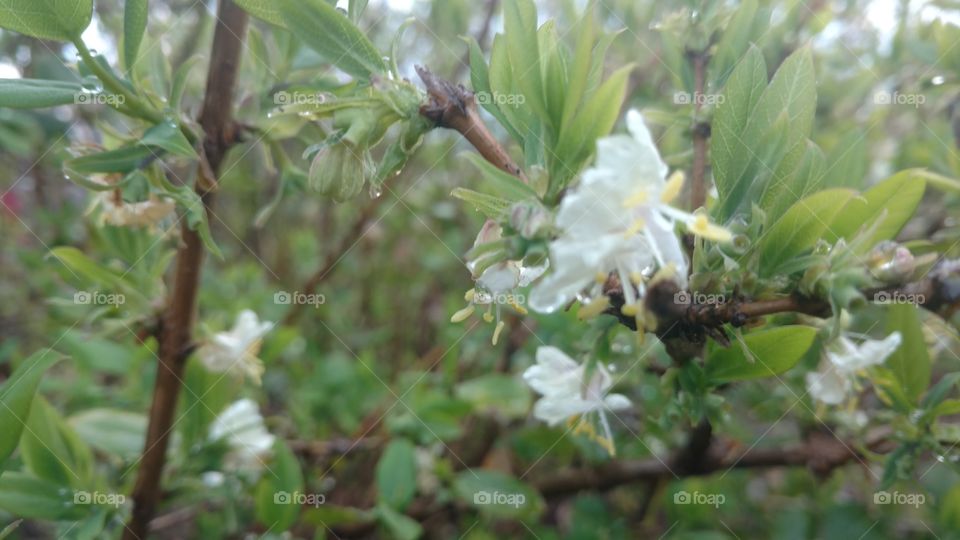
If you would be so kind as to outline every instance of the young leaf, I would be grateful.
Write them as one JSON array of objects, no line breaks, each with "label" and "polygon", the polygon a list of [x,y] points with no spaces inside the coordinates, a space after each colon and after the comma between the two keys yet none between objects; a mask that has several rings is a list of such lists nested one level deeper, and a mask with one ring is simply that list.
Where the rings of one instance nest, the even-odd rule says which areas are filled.
[{"label": "young leaf", "polygon": [[62,359],[61,355],[49,349],[38,351],[25,360],[0,388],[0,433],[5,434],[0,439],[0,467],[7,460],[17,446],[28,418],[36,390],[45,371],[55,363]]},{"label": "young leaf", "polygon": [[253,16],[280,27],[287,27],[281,14],[276,0],[234,0],[236,4]]},{"label": "young leaf", "polygon": [[766,330],[762,330],[745,335],[743,339],[752,358],[748,358],[741,347],[734,344],[726,348],[717,348],[710,354],[706,364],[707,377],[714,384],[765,377],[780,374],[792,368],[809,350],[816,336],[816,330],[809,326],[789,325]]},{"label": "young leaf", "polygon": [[90,23],[92,16],[93,0],[1,0],[0,5],[0,27],[15,31],[36,38],[60,41],[76,41]]},{"label": "young leaf", "polygon": [[927,390],[931,375],[931,362],[924,338],[920,320],[919,308],[911,304],[891,304],[887,310],[887,319],[886,328],[887,332],[900,331],[902,338],[902,342],[899,348],[889,357],[886,363],[899,383],[904,392],[913,404],[918,403],[921,395]]},{"label": "young leaf", "polygon": [[26,473],[12,471],[0,476],[0,507],[15,516],[28,519],[61,520],[74,520],[81,519],[90,514],[89,506],[75,504],[75,492],[61,485],[37,478]]},{"label": "young leaf", "polygon": [[352,22],[333,6],[321,0],[281,0],[277,3],[281,15],[290,30],[306,44],[318,52],[334,65],[345,72],[361,79],[369,79],[371,75],[385,74],[388,68],[380,52]]},{"label": "young leaf", "polygon": [[80,83],[62,81],[27,79],[0,79],[0,108],[27,109],[42,108],[77,103],[77,96],[86,92]]},{"label": "young leaf", "polygon": [[503,13],[504,21],[504,33],[508,55],[512,72],[512,80],[524,97],[527,104],[543,118],[548,117],[544,99],[544,87],[542,77],[540,51],[538,40],[536,6],[532,0],[508,0],[504,5]]},{"label": "young leaf", "polygon": [[811,249],[822,236],[828,225],[857,193],[852,190],[836,188],[822,191],[796,202],[783,215],[761,238],[759,244],[761,275],[773,275],[781,271],[781,265]]},{"label": "young leaf", "polygon": [[42,396],[38,396],[33,402],[27,424],[27,428],[23,434],[20,445],[20,454],[28,470],[38,477],[62,485],[69,485],[79,489],[86,487],[89,483],[92,469],[93,459],[90,449],[64,421],[59,414]]},{"label": "young leaf", "polygon": [[130,71],[137,60],[139,49],[147,26],[148,10],[148,0],[126,0],[124,10],[124,35],[123,39],[124,51],[124,64],[128,72]]},{"label": "young leaf", "polygon": [[389,537],[399,540],[415,540],[423,535],[423,529],[419,522],[399,512],[384,504],[379,504],[376,508],[376,513],[380,522],[390,533]]},{"label": "young leaf", "polygon": [[171,154],[193,159],[198,159],[199,157],[196,151],[183,134],[177,125],[172,122],[166,121],[155,125],[146,131],[139,143],[143,145],[157,147],[167,151]]},{"label": "young leaf", "polygon": [[910,169],[900,172],[882,181],[865,192],[862,197],[851,200],[830,224],[825,233],[829,241],[835,241],[838,237],[851,238],[866,224],[873,224],[882,215],[886,215],[869,240],[864,243],[863,250],[869,250],[878,242],[894,238],[913,215],[923,196],[926,183],[919,171]]},{"label": "young leaf", "polygon": [[383,505],[402,511],[414,496],[416,487],[416,463],[413,444],[407,439],[399,438],[391,441],[386,448],[377,465],[376,472],[378,495],[378,501]]},{"label": "young leaf", "polygon": [[757,47],[750,47],[743,59],[739,62],[727,81],[724,91],[724,99],[718,102],[712,126],[712,142],[711,147],[712,167],[720,201],[725,200],[732,191],[735,172],[746,167],[746,161],[749,157],[749,151],[742,136],[750,116],[767,84],[767,71],[763,55]]},{"label": "young leaf", "polygon": [[87,155],[71,159],[64,162],[64,170],[71,174],[122,173],[127,173],[142,168],[148,160],[155,158],[163,153],[159,150],[154,150],[144,145],[134,144],[94,154]]},{"label": "young leaf", "polygon": [[[304,490],[304,480],[299,462],[286,443],[278,439],[274,444],[274,459],[270,462],[268,470],[257,487],[255,500],[257,521],[281,534],[296,522],[302,502],[294,498]],[[314,505],[323,503],[322,494],[309,494],[313,499]],[[309,497],[306,502],[310,502]]]}]

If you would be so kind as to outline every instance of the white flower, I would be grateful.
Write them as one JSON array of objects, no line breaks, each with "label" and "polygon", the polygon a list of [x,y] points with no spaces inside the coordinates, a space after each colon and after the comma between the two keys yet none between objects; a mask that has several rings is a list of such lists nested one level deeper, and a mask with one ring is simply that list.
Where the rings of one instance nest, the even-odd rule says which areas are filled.
[{"label": "white flower", "polygon": [[261,360],[257,357],[261,344],[261,337],[273,327],[273,322],[260,322],[256,314],[250,310],[245,310],[240,313],[232,330],[215,334],[207,343],[200,347],[197,354],[201,361],[208,370],[216,372],[228,372],[243,376],[249,376],[255,383],[259,384],[264,368]]},{"label": "white flower", "polygon": [[[538,347],[536,355],[537,363],[526,370],[522,376],[528,385],[542,396],[534,406],[534,416],[552,426],[566,420],[572,422],[579,417],[580,422],[575,432],[583,431],[614,455],[613,439],[605,412],[608,408],[612,411],[630,408],[632,404],[628,398],[621,394],[607,394],[612,384],[612,376],[601,363],[597,363],[590,378],[586,381],[586,365],[578,364],[559,349],[549,346]],[[604,433],[603,437],[598,437],[591,424],[587,423],[587,416],[595,411],[598,415]]]},{"label": "white flower", "polygon": [[838,405],[844,402],[854,387],[858,373],[869,367],[881,364],[900,346],[902,339],[899,332],[894,332],[882,340],[866,339],[858,345],[845,336],[840,336],[826,351],[826,360],[822,362],[818,372],[806,374],[807,388],[812,397],[829,405]]},{"label": "white flower", "polygon": [[276,438],[266,430],[263,419],[259,412],[257,405],[251,399],[240,399],[230,405],[215,418],[210,427],[209,436],[211,441],[225,440],[230,448],[225,464],[229,469],[254,471],[260,469],[263,465],[263,460],[270,454]]},{"label": "white flower", "polygon": [[478,252],[476,256],[467,262],[467,267],[474,276],[476,286],[464,295],[469,304],[451,317],[451,322],[461,322],[473,314],[477,305],[487,306],[487,310],[483,317],[486,322],[496,322],[492,342],[495,346],[505,323],[501,319],[501,305],[508,305],[521,314],[526,314],[526,309],[521,306],[524,298],[517,290],[528,285],[542,275],[550,263],[545,260],[543,265],[527,266],[520,261],[506,259],[501,226],[492,220],[487,220],[475,240],[473,251]]},{"label": "white flower", "polygon": [[530,306],[537,311],[553,312],[592,285],[595,294],[610,272],[617,273],[623,286],[626,303],[624,313],[637,311],[638,292],[642,296],[644,278],[653,268],[672,269],[680,286],[686,285],[687,259],[675,229],[676,222],[681,222],[693,233],[718,241],[728,241],[732,235],[726,230],[710,223],[705,214],[693,214],[676,209],[669,204],[681,191],[684,177],[679,172],[666,179],[668,167],[662,160],[640,113],[631,109],[626,118],[630,135],[615,135],[598,139],[596,164],[584,172],[580,181],[562,200],[555,224],[564,232],[550,246],[554,271],[533,288]]},{"label": "white flower", "polygon": [[171,200],[151,195],[149,199],[145,201],[133,203],[126,202],[121,199],[118,191],[105,191],[97,194],[94,199],[94,206],[100,206],[100,222],[116,226],[139,227],[154,225],[175,211],[175,203]]}]

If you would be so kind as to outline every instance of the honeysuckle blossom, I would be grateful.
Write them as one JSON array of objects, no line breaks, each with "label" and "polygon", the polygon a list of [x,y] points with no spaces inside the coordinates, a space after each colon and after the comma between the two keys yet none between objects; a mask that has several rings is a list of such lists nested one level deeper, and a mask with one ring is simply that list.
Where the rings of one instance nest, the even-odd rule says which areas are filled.
[{"label": "honeysuckle blossom", "polygon": [[265,321],[261,322],[252,310],[244,310],[238,316],[234,326],[230,331],[216,333],[208,342],[201,346],[197,353],[201,361],[208,370],[216,372],[232,373],[240,377],[249,376],[255,383],[260,384],[261,377],[264,370],[262,362],[257,356],[259,352],[263,336],[273,327],[273,323]]},{"label": "honeysuckle blossom", "polygon": [[171,200],[151,195],[148,200],[134,203],[124,202],[117,191],[105,191],[99,193],[95,196],[94,205],[100,208],[99,220],[101,224],[105,223],[116,226],[141,227],[154,225],[174,212],[176,204]]},{"label": "honeysuckle blossom", "polygon": [[266,430],[263,419],[260,414],[256,403],[249,399],[240,399],[230,405],[217,416],[212,423],[209,432],[209,438],[213,441],[222,440],[226,441],[230,449],[225,461],[225,465],[227,469],[255,471],[261,468],[264,460],[271,452],[276,438]]},{"label": "honeysuckle blossom", "polygon": [[522,305],[524,298],[517,290],[529,284],[543,274],[550,262],[545,260],[543,265],[527,266],[520,261],[506,259],[504,254],[505,248],[502,236],[502,227],[492,220],[487,220],[476,238],[473,249],[474,257],[467,261],[467,266],[475,280],[475,287],[466,292],[465,299],[468,303],[466,307],[456,312],[451,318],[451,322],[460,322],[471,316],[475,311],[477,306],[487,306],[483,318],[488,323],[496,322],[492,342],[496,345],[505,323],[501,319],[501,306],[506,305],[524,315],[527,311]]},{"label": "honeysuckle blossom", "polygon": [[[564,421],[577,422],[575,433],[584,432],[614,456],[615,450],[611,432],[605,411],[608,409],[612,411],[630,408],[633,404],[625,395],[608,392],[613,383],[611,375],[605,366],[598,362],[587,380],[587,366],[576,362],[556,347],[548,346],[538,347],[536,355],[537,363],[526,370],[522,376],[528,385],[542,396],[534,405],[533,415],[552,426]],[[603,431],[603,436],[598,435],[589,420],[591,413],[596,413]]]},{"label": "honeysuckle blossom", "polygon": [[858,373],[871,366],[882,364],[900,345],[902,340],[899,332],[894,332],[882,340],[866,339],[858,345],[846,336],[839,337],[827,350],[818,372],[813,372],[806,375],[807,388],[812,397],[828,405],[838,405],[844,402],[854,389]]},{"label": "honeysuckle blossom", "polygon": [[[683,176],[679,170],[667,179],[668,167],[662,160],[640,113],[632,109],[625,118],[630,135],[614,135],[597,140],[597,162],[584,172],[578,185],[569,191],[560,204],[555,225],[564,232],[549,246],[553,271],[533,288],[529,304],[537,311],[552,312],[585,292],[601,303],[600,287],[612,271],[619,276],[625,295],[624,314],[639,316],[638,298],[643,296],[645,279],[656,269],[673,272],[677,282],[685,287],[688,264],[674,225],[679,221],[691,232],[714,241],[728,241],[731,237],[730,231],[709,222],[705,214],[684,212],[670,205],[682,190]],[[591,311],[603,311],[600,305]]]}]

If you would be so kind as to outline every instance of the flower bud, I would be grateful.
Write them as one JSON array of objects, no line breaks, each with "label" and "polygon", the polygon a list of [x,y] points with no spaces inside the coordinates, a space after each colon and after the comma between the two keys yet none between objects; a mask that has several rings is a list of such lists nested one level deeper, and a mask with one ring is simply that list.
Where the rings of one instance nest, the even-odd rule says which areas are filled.
[{"label": "flower bud", "polygon": [[338,202],[342,202],[355,196],[361,191],[370,171],[368,156],[348,143],[340,141],[326,148],[316,155],[309,170],[309,181],[311,186],[322,194],[330,197]]}]

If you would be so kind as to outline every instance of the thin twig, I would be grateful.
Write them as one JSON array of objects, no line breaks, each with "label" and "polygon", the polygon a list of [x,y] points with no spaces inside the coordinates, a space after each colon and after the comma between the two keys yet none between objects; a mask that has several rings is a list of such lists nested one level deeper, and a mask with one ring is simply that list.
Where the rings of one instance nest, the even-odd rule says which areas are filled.
[{"label": "thin twig", "polygon": [[[144,449],[133,494],[133,512],[123,535],[124,540],[144,539],[161,496],[161,478],[185,365],[191,343],[204,248],[198,233],[183,225],[181,229],[181,245],[176,258],[173,287],[166,309],[160,335],[156,379]],[[235,132],[232,119],[232,102],[242,46],[248,20],[246,13],[230,0],[221,0],[208,73],[206,92],[200,122],[204,132],[202,159],[195,188],[209,215],[216,183],[216,176],[227,150],[234,142]]]},{"label": "thin twig", "polygon": [[426,67],[416,66],[417,73],[425,84],[429,97],[429,102],[421,106],[420,111],[421,115],[434,122],[437,126],[458,131],[472,144],[485,159],[497,167],[525,181],[526,179],[522,171],[488,129],[479,114],[474,94],[461,85],[457,85],[436,76]]}]

